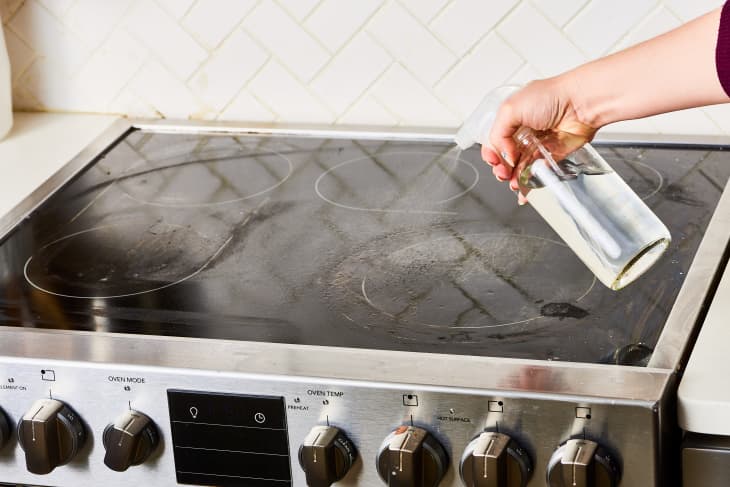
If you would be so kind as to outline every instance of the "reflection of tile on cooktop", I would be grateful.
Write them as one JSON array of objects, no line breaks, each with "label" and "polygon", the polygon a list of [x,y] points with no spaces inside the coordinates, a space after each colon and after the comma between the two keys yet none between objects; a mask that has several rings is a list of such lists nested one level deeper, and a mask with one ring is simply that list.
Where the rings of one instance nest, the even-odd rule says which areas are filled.
[{"label": "reflection of tile on cooktop", "polygon": [[698,169],[699,173],[706,177],[711,186],[717,191],[722,192],[725,186],[726,178],[724,174],[724,170],[729,163],[730,165],[730,152],[710,152],[707,156],[701,163]]},{"label": "reflection of tile on cooktop", "polygon": [[459,157],[456,152],[411,151],[387,151],[342,161],[322,173],[315,182],[315,191],[321,199],[342,209],[356,211],[370,211],[388,213],[445,213],[444,205],[470,192],[479,181],[479,172],[471,163]]},{"label": "reflection of tile on cooktop", "polygon": [[651,198],[661,191],[665,184],[664,178],[661,172],[650,164],[644,161],[644,151],[619,151],[609,148],[602,150],[602,154],[611,167],[615,170],[640,198],[645,199]]}]

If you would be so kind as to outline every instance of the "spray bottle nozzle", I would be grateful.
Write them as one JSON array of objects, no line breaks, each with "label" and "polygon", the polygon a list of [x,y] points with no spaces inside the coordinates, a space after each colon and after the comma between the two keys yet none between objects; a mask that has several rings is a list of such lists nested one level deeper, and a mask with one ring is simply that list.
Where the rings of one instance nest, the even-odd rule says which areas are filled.
[{"label": "spray bottle nozzle", "polygon": [[454,138],[456,144],[463,150],[467,149],[476,143],[484,144],[488,144],[490,131],[499,108],[502,103],[514,93],[520,89],[520,87],[511,85],[497,88],[488,93],[459,129]]}]

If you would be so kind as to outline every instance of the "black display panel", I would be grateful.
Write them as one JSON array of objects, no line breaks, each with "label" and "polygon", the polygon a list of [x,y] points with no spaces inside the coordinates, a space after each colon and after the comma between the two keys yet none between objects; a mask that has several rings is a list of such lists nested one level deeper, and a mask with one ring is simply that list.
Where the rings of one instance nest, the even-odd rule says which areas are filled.
[{"label": "black display panel", "polygon": [[291,486],[291,473],[284,398],[278,397],[267,397],[191,391],[168,390],[168,398],[177,481],[182,484],[261,487],[276,486]]}]

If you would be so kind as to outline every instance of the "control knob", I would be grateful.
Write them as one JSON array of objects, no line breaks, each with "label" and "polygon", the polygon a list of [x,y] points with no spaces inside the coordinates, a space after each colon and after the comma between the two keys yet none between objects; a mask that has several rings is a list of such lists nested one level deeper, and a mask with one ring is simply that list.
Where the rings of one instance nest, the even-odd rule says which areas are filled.
[{"label": "control knob", "polygon": [[525,487],[532,472],[532,463],[527,453],[511,438],[505,434],[494,432],[483,432],[468,444],[462,457],[460,469],[461,478],[467,487]]},{"label": "control knob", "polygon": [[48,474],[58,466],[64,465],[71,461],[83,445],[86,437],[85,429],[78,415],[64,403],[58,400],[50,399],[42,399],[35,402],[31,408],[22,418],[19,422],[17,431],[19,444],[25,453],[26,465],[29,472],[36,474]]},{"label": "control knob", "polygon": [[342,431],[335,427],[327,426],[315,426],[306,437],[299,450],[299,462],[306,475],[306,479],[308,487],[327,487],[343,478],[356,460],[357,452],[353,444]]},{"label": "control knob", "polygon": [[617,487],[620,477],[619,467],[615,461],[602,446],[595,442],[583,439],[571,439],[560,446],[553,454],[548,464],[547,480],[550,487]]},{"label": "control knob", "polygon": [[125,471],[131,466],[139,465],[149,458],[156,448],[159,442],[159,433],[153,421],[143,413],[132,410],[128,410],[105,428],[102,439],[106,453],[104,459],[104,464],[112,470],[119,472]]},{"label": "control knob", "polygon": [[10,438],[10,432],[9,423],[3,411],[0,408],[0,450]]},{"label": "control knob", "polygon": [[434,487],[438,485],[448,469],[449,461],[446,452],[437,439],[424,429],[412,426],[401,426],[386,437],[380,448],[377,459],[377,470],[382,480],[391,487]]}]

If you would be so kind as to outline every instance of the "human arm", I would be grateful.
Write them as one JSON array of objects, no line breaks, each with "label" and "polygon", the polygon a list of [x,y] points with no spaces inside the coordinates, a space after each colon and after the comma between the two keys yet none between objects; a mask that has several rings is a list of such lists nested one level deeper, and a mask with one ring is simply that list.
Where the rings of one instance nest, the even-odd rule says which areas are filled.
[{"label": "human arm", "polygon": [[[591,140],[599,128],[616,121],[634,119],[671,111],[726,102],[730,100],[719,79],[715,56],[722,10],[718,8],[673,30],[617,53],[588,63],[555,77],[532,82],[507,100],[500,108],[490,135],[491,147],[482,147],[482,157],[492,166],[496,178],[506,181],[511,178],[510,187],[517,188],[511,164],[519,159],[519,153],[512,136],[521,125],[538,130],[558,130],[578,135],[587,141]],[[723,16],[723,23],[730,21]]]}]

